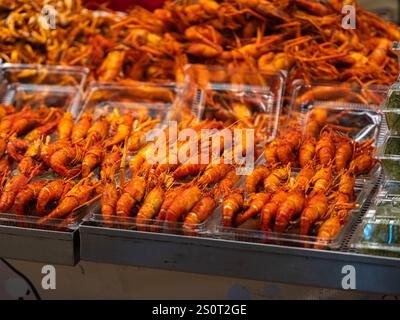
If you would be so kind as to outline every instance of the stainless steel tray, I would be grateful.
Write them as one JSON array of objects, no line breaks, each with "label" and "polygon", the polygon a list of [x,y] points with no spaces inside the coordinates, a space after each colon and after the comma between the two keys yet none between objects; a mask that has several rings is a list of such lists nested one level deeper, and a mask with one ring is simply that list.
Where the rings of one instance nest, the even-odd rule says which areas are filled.
[{"label": "stainless steel tray", "polygon": [[22,228],[17,226],[7,225],[0,225],[0,257],[16,259],[73,266],[79,261],[79,230],[61,231],[47,230],[28,228]]}]

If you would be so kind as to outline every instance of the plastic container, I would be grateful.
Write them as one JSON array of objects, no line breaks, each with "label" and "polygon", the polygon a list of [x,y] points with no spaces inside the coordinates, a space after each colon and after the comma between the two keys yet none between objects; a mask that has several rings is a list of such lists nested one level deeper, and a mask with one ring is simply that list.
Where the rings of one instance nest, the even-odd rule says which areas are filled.
[{"label": "plastic container", "polygon": [[178,96],[175,104],[174,111],[177,115],[187,114],[196,116],[198,120],[210,119],[222,121],[226,124],[240,123],[247,127],[257,128],[260,136],[260,143],[273,139],[277,131],[282,104],[282,98],[285,86],[286,77],[285,73],[270,74],[256,71],[223,67],[221,66],[187,65],[185,69],[186,85]]},{"label": "plastic container", "polygon": [[382,106],[381,110],[384,114],[386,119],[387,125],[392,134],[400,134],[400,83],[396,82],[389,89],[387,98],[385,102]]},{"label": "plastic container", "polygon": [[336,130],[347,134],[357,142],[361,142],[371,138],[375,140],[374,146],[379,145],[387,132],[387,128],[382,120],[382,115],[379,111],[379,106],[384,100],[387,94],[388,87],[384,86],[371,86],[367,88],[355,87],[349,87],[342,84],[334,83],[323,83],[305,84],[303,81],[297,80],[292,84],[292,97],[289,114],[291,118],[297,119],[300,126],[305,130],[310,120],[311,111],[317,109],[325,110],[328,118],[324,124]]},{"label": "plastic container", "polygon": [[75,117],[79,113],[80,101],[85,81],[89,72],[87,68],[55,66],[14,64],[6,63],[0,65],[0,99],[1,103],[14,105],[18,110],[27,104],[34,108],[44,104],[49,107],[53,107],[62,108],[73,113]]},{"label": "plastic container", "polygon": [[366,219],[359,226],[351,241],[351,247],[362,253],[386,256],[395,257],[400,257],[400,220],[394,219]]},{"label": "plastic container", "polygon": [[[373,215],[374,217],[380,219],[378,218],[393,219],[400,220],[400,195],[399,197],[382,199],[376,199],[375,202],[374,207],[370,211],[374,210]],[[367,215],[370,217],[371,215],[372,214]]]},{"label": "plastic container", "polygon": [[400,136],[396,136],[388,135],[385,139],[378,151],[378,157],[382,164],[386,178],[390,180],[395,180],[400,181]]},{"label": "plastic container", "polygon": [[390,180],[385,180],[381,183],[377,196],[378,199],[387,198],[393,198],[400,197],[400,181]]},{"label": "plastic container", "polygon": [[380,187],[372,205],[367,212],[364,217],[366,219],[376,218],[393,219],[400,219],[400,182],[396,181],[386,180],[381,183]]},{"label": "plastic container", "polygon": [[[217,226],[216,231],[219,236],[233,240],[264,243],[310,247],[325,249],[336,249],[340,247],[346,235],[351,228],[356,219],[365,208],[366,202],[370,194],[376,183],[376,178],[366,183],[361,179],[357,179],[355,186],[356,199],[354,203],[359,205],[359,207],[350,211],[348,217],[347,223],[343,226],[338,234],[334,238],[327,240],[318,239],[315,235],[309,235],[305,236],[299,235],[299,220],[294,220],[297,222],[290,226],[290,228],[283,233],[273,232],[268,232],[260,230],[260,220],[257,216],[248,220],[239,227],[227,227],[223,226],[222,215],[222,206],[217,207]],[[294,178],[297,174],[298,170],[295,169],[291,171]],[[245,179],[240,180],[242,188],[244,187]]]},{"label": "plastic container", "polygon": [[[75,265],[79,260],[79,223],[86,214],[85,208],[81,208],[74,212],[73,216],[69,216],[68,220],[64,219],[52,219],[44,223],[39,223],[40,217],[33,215],[33,209],[30,215],[19,216],[15,214],[11,209],[9,213],[0,213],[0,256],[9,258],[53,263],[67,265]],[[48,173],[36,177],[31,181],[40,180],[54,181],[56,177]]]},{"label": "plastic container", "polygon": [[92,82],[88,87],[81,113],[86,112],[92,112],[95,117],[108,114],[115,109],[122,113],[126,111],[139,115],[148,115],[154,119],[161,119],[161,124],[165,124],[173,104],[177,89],[174,83],[156,84],[132,81],[125,84]]},{"label": "plastic container", "polygon": [[[135,82],[129,82],[129,84],[95,83],[91,83],[88,90],[82,112],[93,112],[94,116],[106,115],[116,109],[121,113],[128,112],[138,116],[146,114],[155,119],[162,119],[156,127],[161,129],[167,125],[167,121],[175,119],[171,112],[177,90],[176,84],[155,84]],[[205,232],[207,222],[194,226],[185,231],[181,222],[173,223],[164,222],[160,224],[155,224],[155,220],[151,219],[142,224],[137,224],[135,217],[124,218],[115,216],[104,218],[100,213],[100,200],[92,205],[88,210],[88,215],[85,219],[85,225],[95,226],[101,228],[105,228],[113,233],[112,229],[128,230],[149,231],[163,233],[199,235]],[[129,174],[126,175],[125,180],[129,179]],[[129,163],[129,155],[127,161]]]},{"label": "plastic container", "polygon": [[209,218],[202,223],[185,227],[182,222],[171,222],[163,221],[160,223],[154,219],[150,219],[138,224],[135,217],[124,218],[113,216],[105,218],[100,214],[100,204],[98,203],[91,207],[88,215],[84,219],[84,224],[90,226],[100,227],[112,229],[116,229],[153,232],[193,236],[200,236],[208,233],[211,219]]}]

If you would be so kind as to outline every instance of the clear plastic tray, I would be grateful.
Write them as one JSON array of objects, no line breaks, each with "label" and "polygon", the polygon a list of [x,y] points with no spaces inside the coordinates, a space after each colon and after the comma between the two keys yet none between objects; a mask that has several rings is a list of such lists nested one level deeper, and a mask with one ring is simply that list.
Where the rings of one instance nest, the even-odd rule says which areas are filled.
[{"label": "clear plastic tray", "polygon": [[242,122],[246,127],[258,129],[269,141],[275,136],[277,131],[282,104],[282,96],[284,91],[286,78],[285,73],[270,74],[257,71],[222,67],[223,66],[187,65],[185,71],[186,84],[177,98],[174,109],[175,113],[184,113],[194,115],[199,120],[209,119],[222,121],[227,124]]},{"label": "clear plastic tray", "polygon": [[90,207],[88,214],[84,219],[86,225],[91,225],[99,227],[114,229],[120,229],[142,231],[182,235],[193,236],[201,236],[209,233],[210,223],[212,215],[203,222],[202,223],[185,227],[182,222],[170,222],[164,221],[161,223],[154,219],[147,220],[143,223],[138,224],[136,221],[136,217],[123,218],[115,216],[109,216],[106,218],[100,214],[100,203],[98,202]]},{"label": "clear plastic tray", "polygon": [[14,105],[18,110],[27,104],[34,108],[44,104],[49,107],[63,108],[64,110],[69,111],[75,116],[79,113],[80,101],[82,95],[83,89],[88,73],[88,68],[36,65],[12,64],[6,63],[0,65],[0,103]]},{"label": "clear plastic tray", "polygon": [[394,219],[365,219],[359,226],[351,241],[351,247],[362,253],[379,255],[396,257],[400,257],[400,220]]},{"label": "clear plastic tray", "polygon": [[384,180],[381,184],[374,200],[373,205],[369,209],[365,215],[364,219],[378,218],[391,219],[400,219],[400,181]]},{"label": "clear plastic tray", "polygon": [[[263,231],[259,229],[259,219],[256,217],[245,222],[246,228],[242,227],[238,228],[223,226],[222,215],[222,207],[221,205],[216,209],[218,218],[216,232],[224,238],[241,241],[267,243],[308,247],[336,249],[340,247],[347,233],[353,224],[356,218],[364,208],[370,193],[375,186],[378,173],[366,183],[364,179],[356,179],[355,189],[356,197],[354,203],[359,205],[359,207],[350,211],[348,216],[348,220],[337,235],[333,238],[328,240],[322,240],[313,235],[303,236],[298,234],[298,224],[292,225],[292,228],[285,233],[271,232]],[[294,177],[298,174],[298,169],[292,169],[292,176]],[[245,177],[241,181],[242,188],[244,187]]]},{"label": "clear plastic tray", "polygon": [[395,198],[379,198],[375,199],[374,206],[370,209],[368,211],[366,215],[366,218],[372,218],[372,217],[376,218],[393,219],[400,220],[400,195],[398,198],[394,197]]},{"label": "clear plastic tray", "polygon": [[[323,83],[305,84],[303,81],[297,80],[293,84],[293,89],[289,115],[291,119],[296,119],[301,127],[305,129],[309,120],[308,116],[313,109],[320,108],[327,111],[327,120],[325,124],[348,135],[356,141],[359,142],[372,138],[375,140],[375,146],[379,145],[385,136],[387,129],[382,120],[382,116],[378,109],[380,104],[384,101],[388,88],[384,86],[356,87],[350,87],[342,84],[332,83]],[[287,122],[289,126],[292,122]]]},{"label": "clear plastic tray", "polygon": [[380,147],[377,155],[381,162],[383,167],[386,178],[390,180],[395,180],[400,181],[400,136],[396,136],[388,135],[383,142]]},{"label": "clear plastic tray", "polygon": [[[128,81],[123,84],[101,83],[91,83],[88,90],[82,112],[92,112],[95,117],[108,114],[116,108],[121,114],[126,111],[136,113],[140,115],[146,114],[150,116],[154,119],[162,119],[156,128],[164,128],[168,120],[173,120],[174,118],[171,112],[175,96],[178,89],[173,83],[167,84],[155,84],[135,82]],[[202,234],[207,229],[206,226],[207,221],[197,225],[185,229],[182,222],[171,223],[165,222],[156,224],[154,219],[147,220],[144,224],[137,224],[135,217],[124,218],[116,216],[110,216],[105,219],[100,213],[100,201],[98,201],[88,208],[88,215],[85,219],[86,224],[94,225],[105,228],[147,231],[166,233],[196,235]],[[125,181],[130,178],[128,171]],[[128,155],[127,163],[128,162],[131,155]]]},{"label": "clear plastic tray", "polygon": [[121,112],[128,110],[139,115],[148,115],[154,119],[161,119],[161,123],[165,123],[174,101],[177,89],[174,83],[156,84],[132,81],[124,83],[108,83],[94,82],[90,83],[85,96],[85,101],[81,113],[86,112],[93,113],[94,117],[110,113],[114,108]]},{"label": "clear plastic tray", "polygon": [[88,69],[83,67],[48,65],[26,64],[19,64],[5,63],[0,65],[0,67],[2,78],[12,83],[44,85],[74,86],[73,87],[83,88],[89,73]]},{"label": "clear plastic tray", "polygon": [[377,196],[377,198],[383,199],[381,198],[393,198],[400,197],[400,181],[391,180],[386,179],[381,183]]},{"label": "clear plastic tray", "polygon": [[[38,229],[60,231],[72,231],[76,230],[79,226],[80,222],[87,213],[87,207],[80,208],[73,213],[73,215],[69,215],[68,218],[60,219],[51,219],[43,223],[44,222],[39,223],[39,221],[42,217],[34,215],[34,208],[29,207],[25,210],[31,210],[30,214],[26,214],[22,216],[16,214],[12,208],[9,212],[0,212],[0,225],[22,227],[20,228]],[[61,178],[50,171],[39,175],[33,178],[29,183],[31,183],[40,180],[44,180],[50,182],[63,178]],[[79,181],[75,181],[76,183]]]},{"label": "clear plastic tray", "polygon": [[384,104],[382,104],[381,111],[384,113],[387,125],[392,134],[400,134],[400,83],[396,82],[389,89],[388,93],[387,98]]}]

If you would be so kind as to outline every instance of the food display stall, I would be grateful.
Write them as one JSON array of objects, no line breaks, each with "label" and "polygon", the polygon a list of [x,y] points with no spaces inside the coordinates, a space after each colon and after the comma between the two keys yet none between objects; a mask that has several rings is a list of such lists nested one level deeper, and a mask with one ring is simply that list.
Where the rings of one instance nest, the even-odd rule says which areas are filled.
[{"label": "food display stall", "polygon": [[[400,170],[400,98],[398,49],[399,29],[351,1],[330,0],[256,1],[235,0],[182,2],[170,1],[151,12],[138,5],[121,14],[101,6],[99,10],[85,9],[80,1],[64,1],[0,2],[0,255],[3,268],[23,277],[5,285],[13,297],[25,298],[22,291],[48,298],[110,298],[151,297],[148,292],[141,296],[123,280],[130,278],[159,292],[158,287],[184,280],[204,287],[198,296],[185,286],[171,293],[162,292],[159,296],[204,298],[215,283],[214,298],[342,298],[395,296],[400,293]],[[44,288],[42,278],[53,265],[64,288],[54,294]],[[344,25],[343,5],[356,7],[356,15],[345,17],[356,22],[354,29]],[[112,290],[105,295],[98,292],[111,285],[102,273],[115,280]],[[80,282],[86,288],[80,296],[72,288]]]}]

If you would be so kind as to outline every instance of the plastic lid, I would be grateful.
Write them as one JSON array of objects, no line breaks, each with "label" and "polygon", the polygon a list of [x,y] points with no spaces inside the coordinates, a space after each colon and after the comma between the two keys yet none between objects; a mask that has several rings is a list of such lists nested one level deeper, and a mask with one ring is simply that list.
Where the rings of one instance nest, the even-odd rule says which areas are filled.
[{"label": "plastic lid", "polygon": [[266,115],[264,125],[269,138],[273,138],[276,136],[282,104],[282,98],[285,86],[286,76],[284,72],[272,74],[259,71],[235,67],[210,66],[193,64],[185,66],[185,75],[186,85],[178,97],[176,105],[180,112],[184,110],[196,115],[200,121],[211,114],[218,120],[225,121],[218,118],[216,110],[209,102],[211,99],[234,119],[243,119],[239,111],[235,109],[237,103],[244,104],[246,108],[241,109],[247,116],[251,117],[259,115]]},{"label": "plastic lid", "polygon": [[25,84],[71,86],[83,89],[86,80],[89,73],[89,69],[83,67],[50,65],[28,64],[19,64],[5,63],[0,65],[0,77],[11,83],[23,83]]}]

